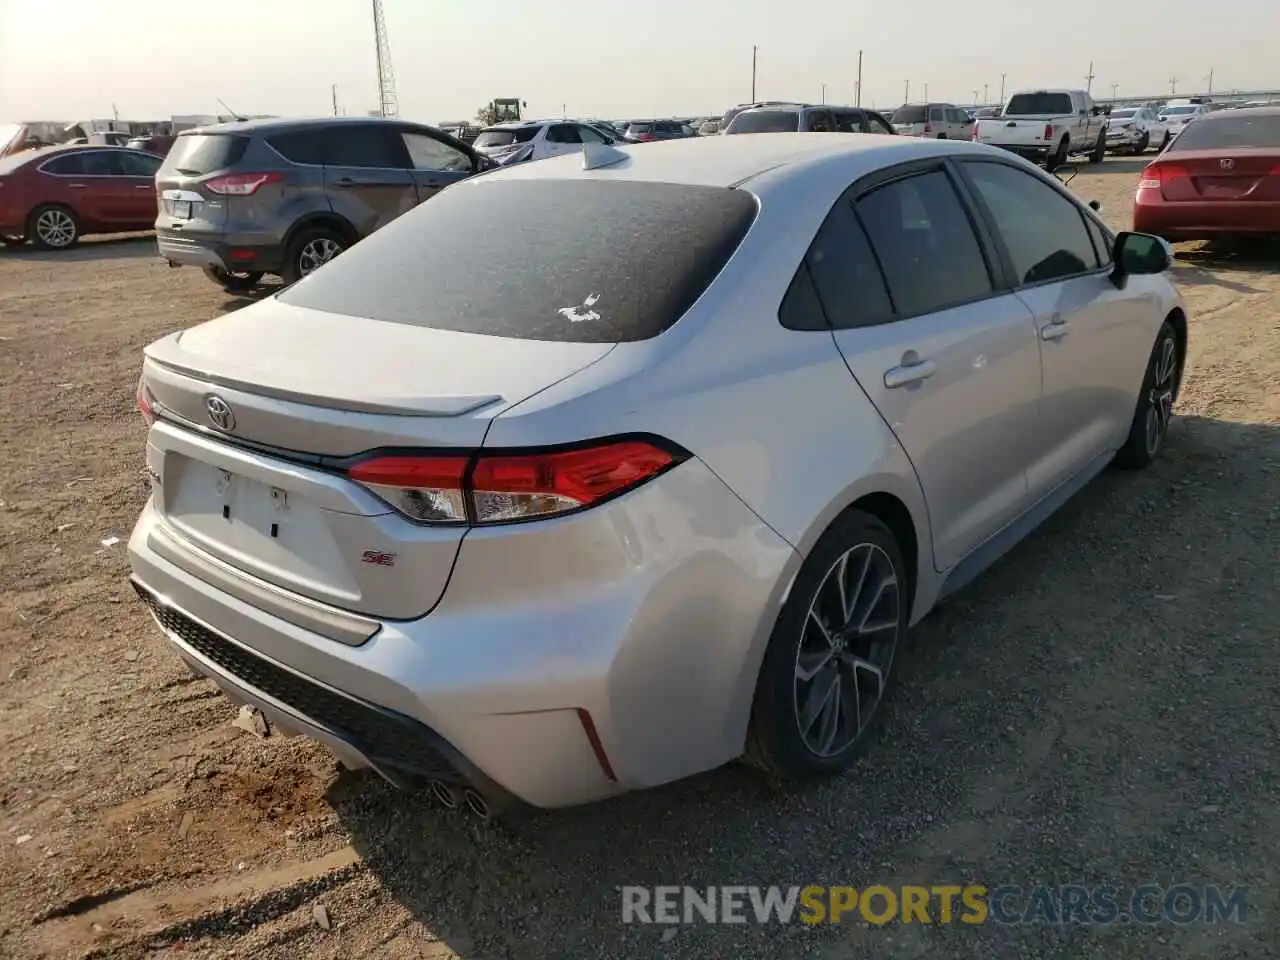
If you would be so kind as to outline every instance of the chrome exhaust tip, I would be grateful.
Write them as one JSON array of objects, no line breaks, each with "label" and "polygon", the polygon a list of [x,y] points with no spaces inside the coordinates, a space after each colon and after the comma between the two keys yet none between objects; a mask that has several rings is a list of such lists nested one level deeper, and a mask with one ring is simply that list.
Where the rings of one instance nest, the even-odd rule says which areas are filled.
[{"label": "chrome exhaust tip", "polygon": [[458,794],[452,786],[438,779],[430,781],[429,785],[432,796],[446,809],[455,809],[458,805]]},{"label": "chrome exhaust tip", "polygon": [[488,821],[492,815],[488,801],[477,791],[472,788],[467,788],[464,792],[464,799],[468,810],[479,819]]}]

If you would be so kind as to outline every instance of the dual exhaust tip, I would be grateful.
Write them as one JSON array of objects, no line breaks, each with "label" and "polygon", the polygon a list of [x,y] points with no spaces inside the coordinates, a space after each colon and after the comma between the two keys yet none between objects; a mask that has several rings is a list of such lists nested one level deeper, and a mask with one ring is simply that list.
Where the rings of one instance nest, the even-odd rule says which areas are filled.
[{"label": "dual exhaust tip", "polygon": [[473,787],[460,788],[438,779],[429,782],[429,789],[435,800],[446,809],[453,810],[461,806],[480,820],[487,821],[492,818],[493,812],[489,802]]}]

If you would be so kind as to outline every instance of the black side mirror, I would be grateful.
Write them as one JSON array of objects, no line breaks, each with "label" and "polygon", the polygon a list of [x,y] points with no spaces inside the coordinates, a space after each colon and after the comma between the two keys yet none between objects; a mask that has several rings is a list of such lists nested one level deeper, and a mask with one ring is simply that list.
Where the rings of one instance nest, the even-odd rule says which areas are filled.
[{"label": "black side mirror", "polygon": [[1113,249],[1114,270],[1111,277],[1117,287],[1123,289],[1128,276],[1150,275],[1159,274],[1169,270],[1172,264],[1171,248],[1164,239],[1148,234],[1124,231],[1117,235]]}]

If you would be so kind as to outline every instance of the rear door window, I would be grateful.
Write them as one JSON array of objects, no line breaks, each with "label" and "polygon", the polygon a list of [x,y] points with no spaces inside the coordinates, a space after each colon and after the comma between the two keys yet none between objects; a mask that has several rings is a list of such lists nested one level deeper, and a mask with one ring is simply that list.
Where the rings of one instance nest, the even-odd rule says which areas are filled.
[{"label": "rear door window", "polygon": [[324,161],[324,142],[321,129],[307,129],[290,131],[273,135],[267,138],[268,144],[287,160],[293,163],[315,165],[322,165]]},{"label": "rear door window", "polygon": [[122,176],[135,177],[154,178],[158,172],[162,163],[159,159],[143,153],[126,150],[115,151],[115,165]]},{"label": "rear door window", "polygon": [[872,133],[894,135],[896,132],[887,120],[880,115],[873,112],[869,112],[865,114],[867,119],[868,131]]},{"label": "rear door window", "polygon": [[857,211],[883,269],[896,314],[907,317],[943,310],[993,293],[993,287],[978,239],[965,209],[946,174],[939,170],[895,181],[866,194],[857,202]]},{"label": "rear door window", "polygon": [[455,147],[427,134],[405,130],[401,135],[405,146],[408,150],[411,164],[414,169],[443,172],[455,172],[471,170],[473,165],[470,156]]},{"label": "rear door window", "polygon": [[576,126],[571,124],[553,124],[548,128],[546,139],[549,142],[565,144],[581,144],[581,137]]},{"label": "rear door window", "polygon": [[861,132],[863,128],[860,114],[854,111],[833,111],[835,127],[835,131],[848,133],[857,132]]},{"label": "rear door window", "polygon": [[408,153],[396,130],[382,125],[354,126],[337,124],[324,131],[325,161],[327,166],[373,168],[407,168],[409,164]]},{"label": "rear door window", "polygon": [[42,165],[41,170],[45,173],[62,176],[69,176],[80,175],[84,173],[83,155],[78,152],[73,152],[53,158]]},{"label": "rear door window", "polygon": [[165,160],[162,170],[192,176],[200,176],[232,166],[242,158],[250,139],[245,136],[217,134],[185,134],[177,137]]},{"label": "rear door window", "polygon": [[893,320],[894,312],[882,274],[850,199],[842,198],[824,221],[807,253],[801,270],[794,279],[779,315],[783,325],[793,329],[815,329],[813,304],[817,303],[830,326],[839,329],[876,325]]},{"label": "rear door window", "polygon": [[642,340],[657,335],[677,321],[712,282],[740,244],[756,215],[756,200],[747,191],[717,187],[618,180],[539,179],[491,180],[480,176],[445,191],[362,240],[330,264],[279,294],[281,302],[367,319],[496,336],[553,341],[610,342]]},{"label": "rear door window", "polygon": [[893,124],[917,124],[925,122],[927,118],[927,109],[921,106],[905,105],[896,109],[891,118]]},{"label": "rear door window", "polygon": [[795,132],[799,130],[799,112],[795,110],[766,110],[749,111],[739,114],[731,123],[728,133],[737,134],[775,132]]}]

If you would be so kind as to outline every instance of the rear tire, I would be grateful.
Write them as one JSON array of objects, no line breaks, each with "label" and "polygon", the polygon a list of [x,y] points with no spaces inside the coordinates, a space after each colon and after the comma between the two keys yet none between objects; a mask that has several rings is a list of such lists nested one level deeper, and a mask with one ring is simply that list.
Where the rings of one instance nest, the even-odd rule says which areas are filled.
[{"label": "rear tire", "polygon": [[230,272],[214,267],[204,267],[204,273],[209,279],[229,293],[244,293],[253,290],[260,282],[264,274],[260,272]]},{"label": "rear tire", "polygon": [[1106,150],[1105,133],[1100,132],[1089,157],[1090,164],[1096,164],[1104,162],[1106,154]]},{"label": "rear tire", "polygon": [[1178,348],[1177,335],[1171,323],[1166,320],[1161,326],[1147,366],[1128,438],[1115,457],[1115,464],[1124,469],[1144,469],[1152,463],[1164,445],[1181,381],[1183,359]]},{"label": "rear tire", "polygon": [[890,529],[876,517],[854,509],[841,516],[821,537],[801,567],[769,640],[757,682],[747,740],[746,759],[766,772],[792,779],[828,776],[844,772],[856,762],[883,713],[882,708],[891,691],[910,612],[909,576],[898,545]]},{"label": "rear tire", "polygon": [[68,207],[58,204],[45,204],[34,209],[29,216],[28,221],[27,236],[31,238],[33,245],[42,250],[55,250],[66,249],[74,245],[80,239],[80,225],[76,214]]},{"label": "rear tire", "polygon": [[1169,144],[1172,138],[1170,133],[1166,131],[1161,142],[1159,150],[1163,151]]},{"label": "rear tire", "polygon": [[345,237],[332,228],[326,227],[316,227],[302,229],[290,243],[286,254],[281,276],[285,284],[291,284],[296,282],[341,253],[350,245]]},{"label": "rear tire", "polygon": [[945,140],[948,139],[947,133],[943,132],[938,135],[937,139],[941,140]]},{"label": "rear tire", "polygon": [[1136,150],[1136,155],[1142,156],[1150,147],[1150,132],[1145,130]]},{"label": "rear tire", "polygon": [[1051,173],[1063,166],[1068,162],[1069,154],[1069,138],[1064,137],[1059,144],[1057,149],[1054,154],[1050,156],[1046,163],[1047,171]]}]

